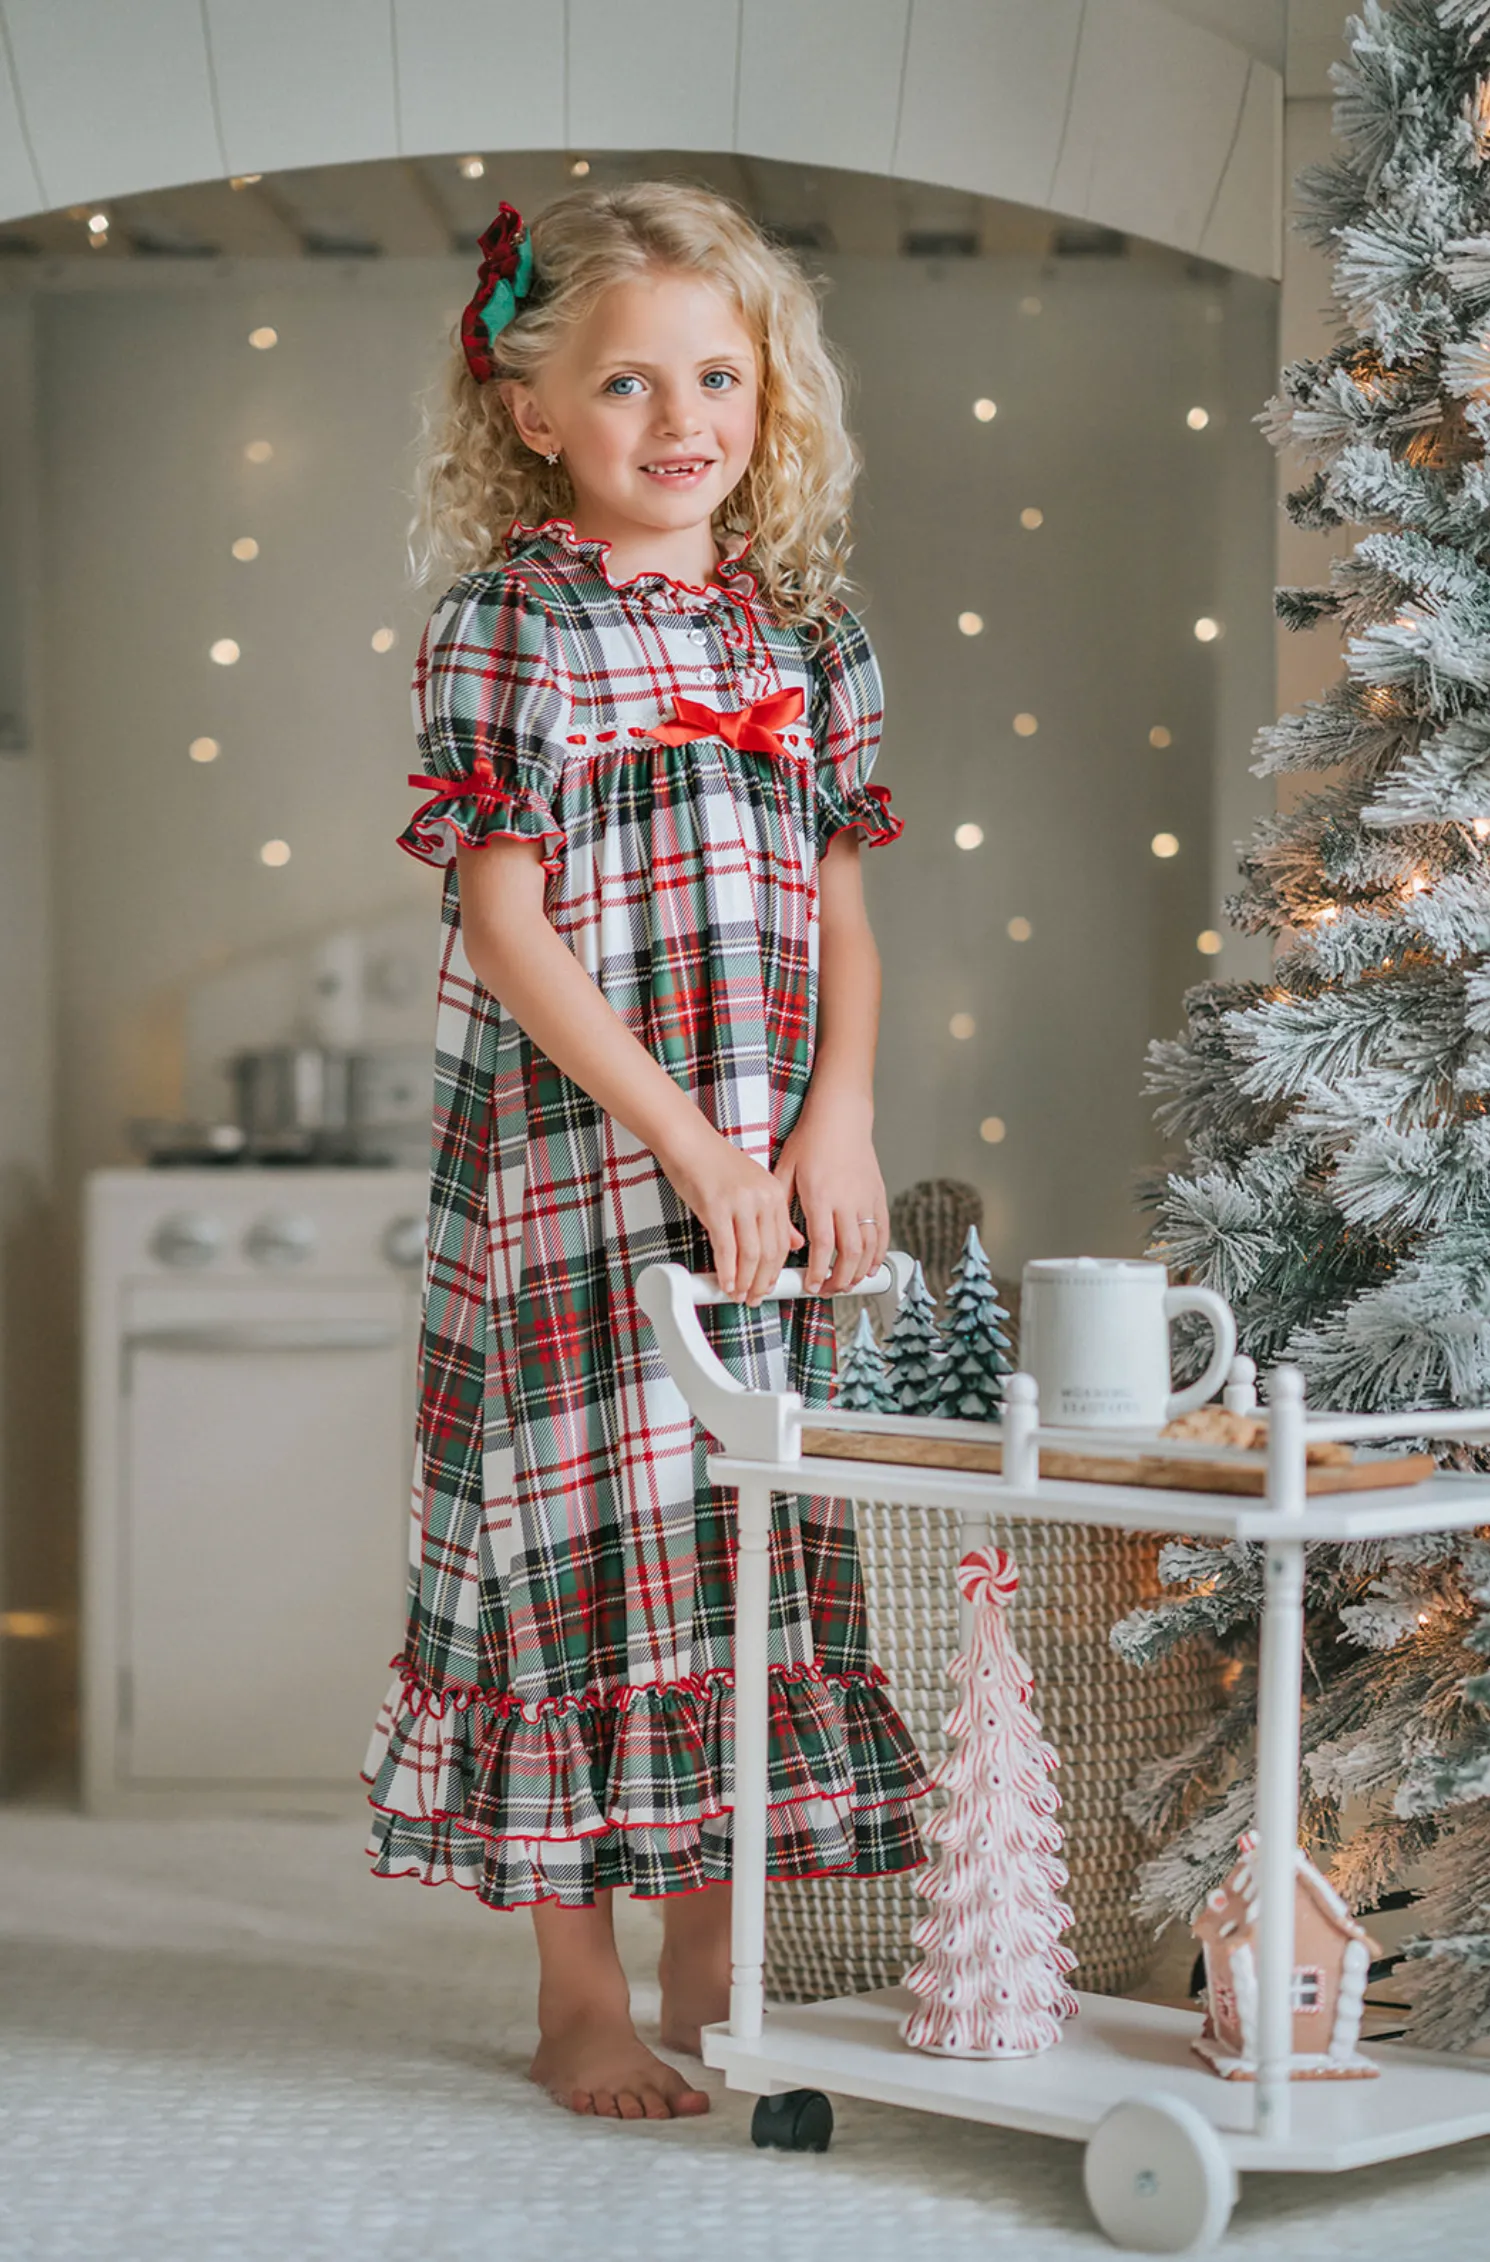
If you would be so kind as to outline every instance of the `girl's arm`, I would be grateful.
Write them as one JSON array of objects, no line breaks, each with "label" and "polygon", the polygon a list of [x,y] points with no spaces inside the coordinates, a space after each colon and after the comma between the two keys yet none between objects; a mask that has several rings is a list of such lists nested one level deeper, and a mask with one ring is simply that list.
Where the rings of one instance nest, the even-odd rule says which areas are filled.
[{"label": "girl's arm", "polygon": [[774,1173],[798,1202],[808,1230],[809,1249],[804,1286],[809,1292],[840,1293],[857,1284],[879,1265],[889,1244],[888,1202],[872,1143],[873,1105],[872,1083],[880,998],[880,965],[863,898],[860,841],[846,828],[832,837],[819,863],[819,958],[817,1040],[809,1091],[797,1123],[780,1150]]},{"label": "girl's arm", "polygon": [[545,916],[541,842],[496,835],[478,849],[456,847],[465,955],[475,975],[503,1004],[542,1053],[655,1155],[668,1180],[709,1233],[718,1279],[727,1293],[757,1305],[803,1238],[790,1221],[790,1189],[714,1129],[697,1105],[628,1029]]}]

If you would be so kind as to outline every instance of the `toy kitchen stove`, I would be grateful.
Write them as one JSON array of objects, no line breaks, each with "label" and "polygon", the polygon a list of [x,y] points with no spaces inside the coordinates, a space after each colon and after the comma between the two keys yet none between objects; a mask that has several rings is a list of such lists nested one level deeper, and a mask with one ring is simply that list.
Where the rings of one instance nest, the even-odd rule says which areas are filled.
[{"label": "toy kitchen stove", "polygon": [[427,1188],[422,1168],[235,1167],[108,1169],[89,1176],[85,1214],[83,1743],[85,1804],[95,1813],[346,1811],[362,1803],[359,1769],[402,1631]]}]

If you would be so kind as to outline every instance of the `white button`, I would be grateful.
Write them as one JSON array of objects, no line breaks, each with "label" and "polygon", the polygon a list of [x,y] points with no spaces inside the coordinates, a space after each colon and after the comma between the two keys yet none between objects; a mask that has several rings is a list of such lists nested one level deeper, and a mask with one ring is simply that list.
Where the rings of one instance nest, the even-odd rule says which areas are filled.
[{"label": "white button", "polygon": [[701,645],[707,643],[707,632],[701,628],[696,627],[688,631],[690,640]]}]

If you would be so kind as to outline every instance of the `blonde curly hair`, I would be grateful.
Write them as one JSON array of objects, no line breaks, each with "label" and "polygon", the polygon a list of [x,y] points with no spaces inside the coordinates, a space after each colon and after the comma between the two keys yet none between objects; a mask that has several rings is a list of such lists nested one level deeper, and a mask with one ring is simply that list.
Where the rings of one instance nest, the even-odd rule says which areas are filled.
[{"label": "blonde curly hair", "polygon": [[571,193],[543,209],[530,224],[533,288],[494,343],[494,377],[479,383],[470,372],[455,324],[448,366],[424,400],[408,555],[415,584],[504,562],[512,525],[574,515],[575,497],[563,461],[551,466],[520,437],[501,391],[503,378],[531,382],[564,331],[585,318],[605,289],[630,277],[660,270],[704,276],[727,296],[758,346],[761,413],[749,469],[711,521],[721,552],[749,530],[748,564],[763,598],[781,620],[820,639],[846,599],[850,498],[862,457],[843,420],[848,375],[823,331],[814,286],[794,260],[768,240],[740,205],[708,188],[682,181],[654,180]]}]

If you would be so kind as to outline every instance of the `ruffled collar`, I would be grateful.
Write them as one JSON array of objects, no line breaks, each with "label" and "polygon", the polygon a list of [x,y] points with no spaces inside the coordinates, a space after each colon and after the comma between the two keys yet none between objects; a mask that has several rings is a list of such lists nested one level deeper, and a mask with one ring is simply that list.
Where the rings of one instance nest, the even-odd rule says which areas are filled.
[{"label": "ruffled collar", "polygon": [[647,569],[619,583],[611,575],[608,558],[613,545],[607,538],[579,536],[570,520],[554,515],[540,522],[513,521],[505,541],[509,557],[519,548],[542,542],[552,549],[586,559],[614,591],[644,597],[664,596],[690,602],[727,600],[748,601],[756,596],[758,584],[754,573],[740,562],[754,540],[752,530],[741,531],[715,568],[719,579],[701,586],[689,584],[656,569]]}]

